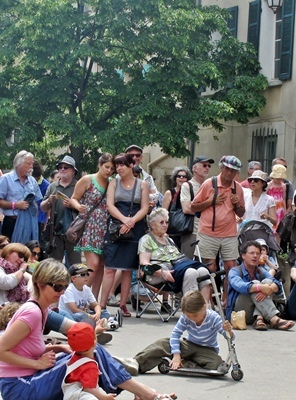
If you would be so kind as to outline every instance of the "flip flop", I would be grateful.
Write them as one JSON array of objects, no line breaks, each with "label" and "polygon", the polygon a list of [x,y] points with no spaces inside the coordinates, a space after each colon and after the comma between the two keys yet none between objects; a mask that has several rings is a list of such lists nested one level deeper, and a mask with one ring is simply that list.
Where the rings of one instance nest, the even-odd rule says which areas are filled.
[{"label": "flip flop", "polygon": [[286,331],[292,328],[295,324],[295,322],[290,320],[282,320],[279,318],[278,317],[275,323],[271,325],[272,328],[278,330]]},{"label": "flip flop", "polygon": [[259,318],[261,319],[256,319],[253,324],[254,325],[252,325],[255,330],[262,331],[267,331],[267,329],[268,329],[266,324],[264,323],[263,319]]}]

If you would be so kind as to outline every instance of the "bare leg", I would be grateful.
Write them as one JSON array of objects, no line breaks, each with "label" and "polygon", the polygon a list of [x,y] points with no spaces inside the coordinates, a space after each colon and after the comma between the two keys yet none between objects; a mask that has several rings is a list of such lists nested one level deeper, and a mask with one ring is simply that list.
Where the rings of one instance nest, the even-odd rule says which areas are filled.
[{"label": "bare leg", "polygon": [[217,268],[216,264],[216,260],[214,259],[208,259],[202,258],[202,262],[207,265],[207,267],[210,271],[210,273],[216,272]]},{"label": "bare leg", "polygon": [[115,274],[116,270],[109,269],[106,267],[104,272],[103,281],[102,287],[101,300],[100,304],[103,309],[106,308],[107,301],[108,299],[109,293],[113,284],[115,278]]},{"label": "bare leg", "polygon": [[84,252],[84,254],[86,261],[86,265],[94,271],[95,272],[91,273],[88,281],[88,287],[92,287],[92,291],[97,301],[98,297],[103,278],[104,272],[104,260],[98,254],[91,252]]},{"label": "bare leg", "polygon": [[209,304],[209,301],[212,307],[212,289],[211,285],[208,285],[204,287],[199,291],[201,292],[203,296],[206,301],[207,304]]},{"label": "bare leg", "polygon": [[[145,385],[135,380],[135,379],[132,378],[119,385],[120,388],[128,391],[134,394],[138,398],[142,400],[154,400],[158,393],[159,393]],[[159,398],[161,398],[165,399],[165,397],[163,396]]]},{"label": "bare leg", "polygon": [[122,271],[121,286],[121,293],[120,306],[126,306],[127,299],[129,295],[130,291],[131,284],[132,278],[132,271],[130,270],[126,271]]},{"label": "bare leg", "polygon": [[121,270],[117,270],[115,274],[115,278],[111,289],[109,294],[109,298],[111,295],[115,295],[116,290],[119,285],[121,282],[122,276],[122,272]]},{"label": "bare leg", "polygon": [[223,290],[222,301],[223,301],[225,306],[227,305],[228,293],[228,274],[231,268],[235,267],[236,265],[236,260],[227,260],[229,261],[224,261],[224,268],[226,272],[226,274],[224,280],[224,286]]}]

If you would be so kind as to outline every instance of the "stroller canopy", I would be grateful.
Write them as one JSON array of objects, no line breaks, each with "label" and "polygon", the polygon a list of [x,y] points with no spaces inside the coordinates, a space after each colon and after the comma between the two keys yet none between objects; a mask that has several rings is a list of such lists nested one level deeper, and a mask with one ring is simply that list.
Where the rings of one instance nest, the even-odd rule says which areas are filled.
[{"label": "stroller canopy", "polygon": [[241,245],[247,241],[252,240],[256,240],[260,238],[265,240],[270,249],[274,251],[280,251],[281,249],[277,243],[274,234],[272,230],[268,225],[263,222],[254,220],[250,220],[242,224],[238,238],[239,244],[240,249]]}]

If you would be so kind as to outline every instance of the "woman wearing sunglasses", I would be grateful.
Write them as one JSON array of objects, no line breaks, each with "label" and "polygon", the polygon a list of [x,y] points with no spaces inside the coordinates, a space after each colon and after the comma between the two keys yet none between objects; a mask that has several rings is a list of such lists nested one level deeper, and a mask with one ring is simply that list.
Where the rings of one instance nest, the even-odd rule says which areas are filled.
[{"label": "woman wearing sunglasses", "polygon": [[30,241],[25,244],[29,249],[31,252],[31,256],[30,256],[28,261],[29,267],[29,272],[32,273],[33,273],[34,268],[38,265],[39,262],[43,260],[44,256],[41,246],[38,241],[33,240],[31,241]]},{"label": "woman wearing sunglasses", "polygon": [[[184,295],[188,290],[200,290],[202,293],[207,303],[211,300],[211,296],[210,279],[197,283],[197,278],[209,274],[208,269],[203,266],[200,262],[189,259],[181,253],[173,241],[168,236],[166,232],[169,224],[168,215],[168,211],[163,208],[157,208],[150,213],[147,217],[147,221],[150,229],[150,232],[142,237],[139,242],[138,250],[140,262],[143,271],[146,276],[146,281],[153,286],[158,285],[163,282],[167,282],[171,287],[173,292],[178,293],[182,291]],[[170,308],[168,304],[163,304],[162,311],[171,312]]]},{"label": "woman wearing sunglasses", "polygon": [[275,202],[273,197],[266,194],[265,191],[267,187],[267,174],[260,170],[256,170],[248,179],[250,186],[251,190],[247,190],[244,192],[245,204],[245,209],[246,211],[243,217],[244,221],[252,220],[261,221],[265,223],[271,227],[276,224],[277,220],[275,209]]},{"label": "woman wearing sunglasses", "polygon": [[[162,207],[169,211],[170,211],[171,207],[174,207],[174,210],[180,209],[182,208],[180,200],[180,193],[183,183],[188,182],[192,177],[190,170],[186,167],[180,167],[180,166],[173,169],[170,179],[173,184],[173,188],[166,191],[164,195],[162,203]],[[181,234],[172,234],[168,231],[169,234],[179,249],[181,248]]]},{"label": "woman wearing sunglasses", "polygon": [[[63,395],[61,387],[66,371],[67,363],[71,357],[71,351],[69,346],[64,344],[45,346],[43,336],[43,326],[48,314],[50,305],[57,302],[68,286],[69,280],[69,274],[64,265],[54,259],[50,258],[43,261],[35,268],[32,277],[34,291],[33,298],[19,308],[10,321],[4,333],[0,338],[0,390],[3,400],[17,399],[22,400],[32,399],[41,400],[63,400]],[[108,393],[118,393],[122,390],[127,390],[133,393],[142,400],[171,399],[166,395],[159,394],[152,389],[134,380],[121,364],[116,361],[103,347],[97,345],[94,354],[95,359],[98,363],[101,372],[100,379],[100,386]],[[77,322],[68,321],[68,329]]]},{"label": "woman wearing sunglasses", "polygon": [[29,297],[29,292],[27,289],[27,285],[30,279],[30,274],[27,273],[28,267],[27,261],[31,254],[29,249],[21,243],[12,243],[6,245],[2,251],[0,262],[0,304],[3,304],[7,302],[17,302],[24,303]]}]

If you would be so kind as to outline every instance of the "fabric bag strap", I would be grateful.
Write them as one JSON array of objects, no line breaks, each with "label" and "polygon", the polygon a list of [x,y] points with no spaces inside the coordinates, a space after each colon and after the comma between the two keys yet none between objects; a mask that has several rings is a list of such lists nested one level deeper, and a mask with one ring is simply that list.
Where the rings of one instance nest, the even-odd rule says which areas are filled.
[{"label": "fabric bag strap", "polygon": [[108,187],[108,184],[102,196],[88,212],[85,217],[84,219],[88,219],[90,216],[94,211],[100,204],[103,200],[105,197]]},{"label": "fabric bag strap", "polygon": [[132,193],[132,196],[129,215],[130,217],[132,214],[133,207],[135,195],[136,188],[138,181],[138,179],[136,178]]}]

